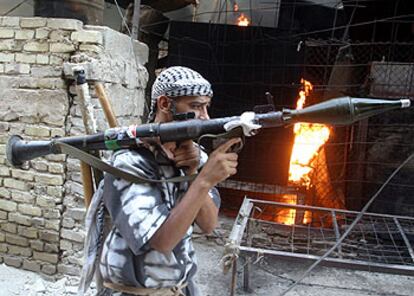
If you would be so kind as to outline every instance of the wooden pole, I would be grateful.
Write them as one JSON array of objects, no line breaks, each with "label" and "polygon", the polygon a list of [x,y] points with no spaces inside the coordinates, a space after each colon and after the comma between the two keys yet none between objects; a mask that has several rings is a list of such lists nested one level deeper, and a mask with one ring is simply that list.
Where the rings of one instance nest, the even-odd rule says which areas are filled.
[{"label": "wooden pole", "polygon": [[117,127],[118,125],[117,119],[114,113],[110,102],[107,96],[106,95],[104,87],[102,83],[96,82],[95,85],[95,89],[100,103],[105,115],[105,117],[108,123],[110,128]]},{"label": "wooden pole", "polygon": [[[88,85],[85,78],[85,72],[82,67],[78,67],[74,70],[74,74],[76,78],[76,87],[78,102],[81,111],[85,129],[86,134],[93,134],[97,132],[96,123],[93,113],[93,108],[89,91]],[[88,208],[90,204],[94,191],[94,185],[93,181],[92,168],[88,164],[81,162],[80,168],[84,192],[84,199],[86,208]]]}]

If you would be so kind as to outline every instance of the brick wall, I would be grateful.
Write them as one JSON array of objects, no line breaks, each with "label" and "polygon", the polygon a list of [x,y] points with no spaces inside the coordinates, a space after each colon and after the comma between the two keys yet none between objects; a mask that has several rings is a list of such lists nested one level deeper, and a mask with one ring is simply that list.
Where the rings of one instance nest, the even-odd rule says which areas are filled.
[{"label": "brick wall", "polygon": [[[5,154],[7,139],[11,134],[19,134],[28,140],[47,139],[52,137],[84,134],[83,124],[71,75],[73,66],[81,65],[85,68],[90,86],[95,81],[103,82],[121,126],[138,122],[144,107],[144,90],[147,80],[147,73],[144,67],[148,53],[146,46],[106,27],[85,26],[78,20],[35,18],[0,17],[0,223],[0,262],[38,272],[53,277],[63,274],[79,275],[81,265],[84,234],[83,221],[85,213],[79,169],[79,162],[64,155],[50,155],[30,161],[21,168],[13,168],[7,164]],[[92,86],[90,90],[99,129],[108,128]]]}]

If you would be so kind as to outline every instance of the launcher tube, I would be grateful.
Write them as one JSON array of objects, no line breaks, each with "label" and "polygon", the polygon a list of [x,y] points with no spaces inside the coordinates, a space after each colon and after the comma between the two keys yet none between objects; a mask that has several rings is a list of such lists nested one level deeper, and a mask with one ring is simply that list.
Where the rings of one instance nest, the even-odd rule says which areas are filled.
[{"label": "launcher tube", "polygon": [[[167,142],[182,141],[190,139],[196,139],[205,134],[219,134],[225,132],[224,125],[231,121],[239,120],[241,116],[235,116],[208,120],[194,119],[190,120],[165,123],[153,123],[130,127],[115,128],[109,129],[104,132],[91,135],[54,139],[50,141],[24,141],[20,136],[12,136],[7,146],[7,158],[11,164],[17,166],[28,160],[45,155],[61,153],[54,143],[63,142],[85,151],[92,150],[114,150],[134,147],[142,139],[156,139],[163,143]],[[410,107],[410,100],[405,99],[399,100],[388,100],[344,97],[327,101],[307,107],[301,110],[293,110],[285,109],[281,111],[255,115],[254,123],[260,124],[262,128],[278,127],[295,122],[304,122],[334,124],[350,124],[358,120],[390,110]]]}]

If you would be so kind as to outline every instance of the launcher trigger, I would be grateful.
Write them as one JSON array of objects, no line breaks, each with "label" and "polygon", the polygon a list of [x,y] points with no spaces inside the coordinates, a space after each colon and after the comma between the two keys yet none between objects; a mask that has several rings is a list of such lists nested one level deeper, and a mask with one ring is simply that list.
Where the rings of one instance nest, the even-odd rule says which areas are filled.
[{"label": "launcher trigger", "polygon": [[242,127],[237,127],[225,133],[216,136],[213,140],[213,148],[215,149],[222,144],[226,142],[232,138],[241,138],[241,141],[233,145],[228,151],[228,152],[232,152],[237,153],[241,152],[245,142],[245,138]]}]

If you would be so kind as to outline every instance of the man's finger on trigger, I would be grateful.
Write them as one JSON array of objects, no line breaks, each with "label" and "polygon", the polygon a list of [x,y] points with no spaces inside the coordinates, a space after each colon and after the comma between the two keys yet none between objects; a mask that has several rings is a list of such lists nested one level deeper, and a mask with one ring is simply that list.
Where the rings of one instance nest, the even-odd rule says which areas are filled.
[{"label": "man's finger on trigger", "polygon": [[233,138],[231,139],[219,146],[216,150],[217,150],[221,152],[225,152],[231,148],[234,145],[240,142],[241,142],[241,138]]}]

